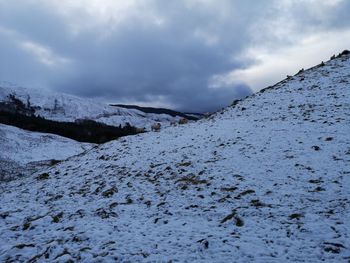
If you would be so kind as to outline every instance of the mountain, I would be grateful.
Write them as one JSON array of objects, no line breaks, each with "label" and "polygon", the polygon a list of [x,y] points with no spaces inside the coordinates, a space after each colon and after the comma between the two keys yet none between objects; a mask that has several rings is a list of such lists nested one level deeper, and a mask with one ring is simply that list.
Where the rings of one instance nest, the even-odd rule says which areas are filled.
[{"label": "mountain", "polygon": [[345,53],[336,58],[290,77],[211,116],[194,123],[162,129],[159,133],[147,133],[125,137],[104,144],[34,174],[24,179],[1,184],[0,229],[0,261],[101,262],[325,262],[347,262],[350,258],[350,136],[350,55]]},{"label": "mountain", "polygon": [[159,114],[157,111],[149,112],[141,111],[137,109],[112,106],[95,100],[83,98],[61,93],[56,93],[44,90],[24,88],[7,82],[0,82],[0,110],[9,108],[9,106],[19,106],[15,104],[21,103],[25,108],[24,113],[38,115],[46,119],[61,122],[73,122],[86,119],[113,126],[124,126],[128,123],[132,126],[141,128],[145,126],[148,130],[152,124],[156,122],[160,122],[165,126],[174,120],[178,120],[185,115],[178,113],[179,115],[172,111],[169,111],[171,114],[162,110]]},{"label": "mountain", "polygon": [[131,105],[117,104],[113,105],[113,104],[110,106],[114,106],[129,109],[136,109],[145,113],[164,114],[169,115],[173,117],[177,117],[179,116],[183,118],[185,118],[189,120],[198,120],[203,115],[196,113],[184,113],[168,109],[162,108],[147,107],[143,107],[135,105]]}]

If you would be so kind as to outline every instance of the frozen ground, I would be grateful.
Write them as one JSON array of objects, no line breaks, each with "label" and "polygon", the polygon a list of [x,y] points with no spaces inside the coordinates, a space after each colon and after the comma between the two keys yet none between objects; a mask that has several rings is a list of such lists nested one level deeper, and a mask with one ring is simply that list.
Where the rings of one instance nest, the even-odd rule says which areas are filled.
[{"label": "frozen ground", "polygon": [[36,132],[30,132],[11,126],[0,124],[0,144],[1,146],[0,159],[12,160],[22,164],[24,164],[35,161],[49,160],[53,159],[62,160],[74,155],[80,154],[93,146],[93,144],[85,143],[80,143],[67,138],[55,135]]},{"label": "frozen ground", "polygon": [[36,166],[46,165],[52,162],[54,163],[60,160],[63,160],[74,155],[80,154],[95,146],[94,144],[85,143],[81,143],[56,135],[26,131],[12,126],[0,124],[0,181],[27,175],[35,171]]},{"label": "frozen ground", "polygon": [[159,133],[149,133],[126,137],[97,147],[80,156],[71,158],[25,179],[0,184],[0,261],[7,262],[65,262],[69,261],[98,262],[329,262],[350,262],[350,99],[350,56],[344,56],[290,78],[269,89],[243,100],[210,118],[183,126],[166,128]]}]

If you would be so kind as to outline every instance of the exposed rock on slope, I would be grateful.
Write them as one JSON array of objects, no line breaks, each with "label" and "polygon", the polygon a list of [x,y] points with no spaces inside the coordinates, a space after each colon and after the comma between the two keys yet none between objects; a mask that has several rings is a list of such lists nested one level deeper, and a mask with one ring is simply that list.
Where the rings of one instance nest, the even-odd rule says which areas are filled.
[{"label": "exposed rock on slope", "polygon": [[208,120],[163,130],[159,133],[150,133],[128,137],[102,145],[82,156],[75,157],[24,180],[1,184],[0,229],[0,261],[40,260],[55,261],[79,260],[87,262],[100,261],[147,261],[253,262],[283,262],[310,261],[345,262],[350,259],[350,214],[349,210],[350,186],[350,59],[348,54],[328,62],[324,66],[305,71],[280,83],[272,88],[241,101]]}]

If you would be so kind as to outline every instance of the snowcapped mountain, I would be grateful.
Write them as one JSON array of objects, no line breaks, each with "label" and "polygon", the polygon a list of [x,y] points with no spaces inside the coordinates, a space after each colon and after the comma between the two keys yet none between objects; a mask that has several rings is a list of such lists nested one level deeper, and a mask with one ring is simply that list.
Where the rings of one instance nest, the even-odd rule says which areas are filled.
[{"label": "snowcapped mountain", "polygon": [[42,90],[25,88],[6,82],[0,82],[0,102],[11,102],[11,97],[20,100],[26,107],[30,107],[35,111],[35,115],[39,115],[45,119],[63,122],[73,122],[77,120],[87,119],[113,126],[125,126],[126,122],[132,126],[141,128],[145,126],[148,130],[152,124],[159,121],[165,125],[169,124],[173,120],[179,120],[182,116],[172,116],[168,114],[162,114],[148,113],[135,109],[130,109],[108,105],[91,99],[81,98],[66,94],[58,93]]},{"label": "snowcapped mountain", "polygon": [[350,258],[350,81],[350,55],[345,53],[326,63],[302,72],[231,106],[211,117],[186,125],[166,128],[157,133],[148,133],[125,137],[96,147],[86,153],[50,167],[24,179],[1,184],[0,229],[0,261],[40,261],[61,262],[72,261],[95,262],[277,262],[347,262]]}]

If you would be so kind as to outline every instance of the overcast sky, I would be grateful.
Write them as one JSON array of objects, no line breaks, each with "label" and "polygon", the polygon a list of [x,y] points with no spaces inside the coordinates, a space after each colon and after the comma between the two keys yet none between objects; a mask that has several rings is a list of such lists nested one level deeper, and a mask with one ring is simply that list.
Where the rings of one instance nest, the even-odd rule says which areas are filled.
[{"label": "overcast sky", "polygon": [[288,74],[293,74],[301,68],[307,68],[328,59],[331,55],[350,48],[350,0],[178,0],[174,1],[158,0],[0,0],[0,80],[13,82],[23,86],[47,89],[103,100],[107,102],[162,106],[180,110],[196,112],[212,111],[225,106],[235,99],[257,91],[282,79]]}]

